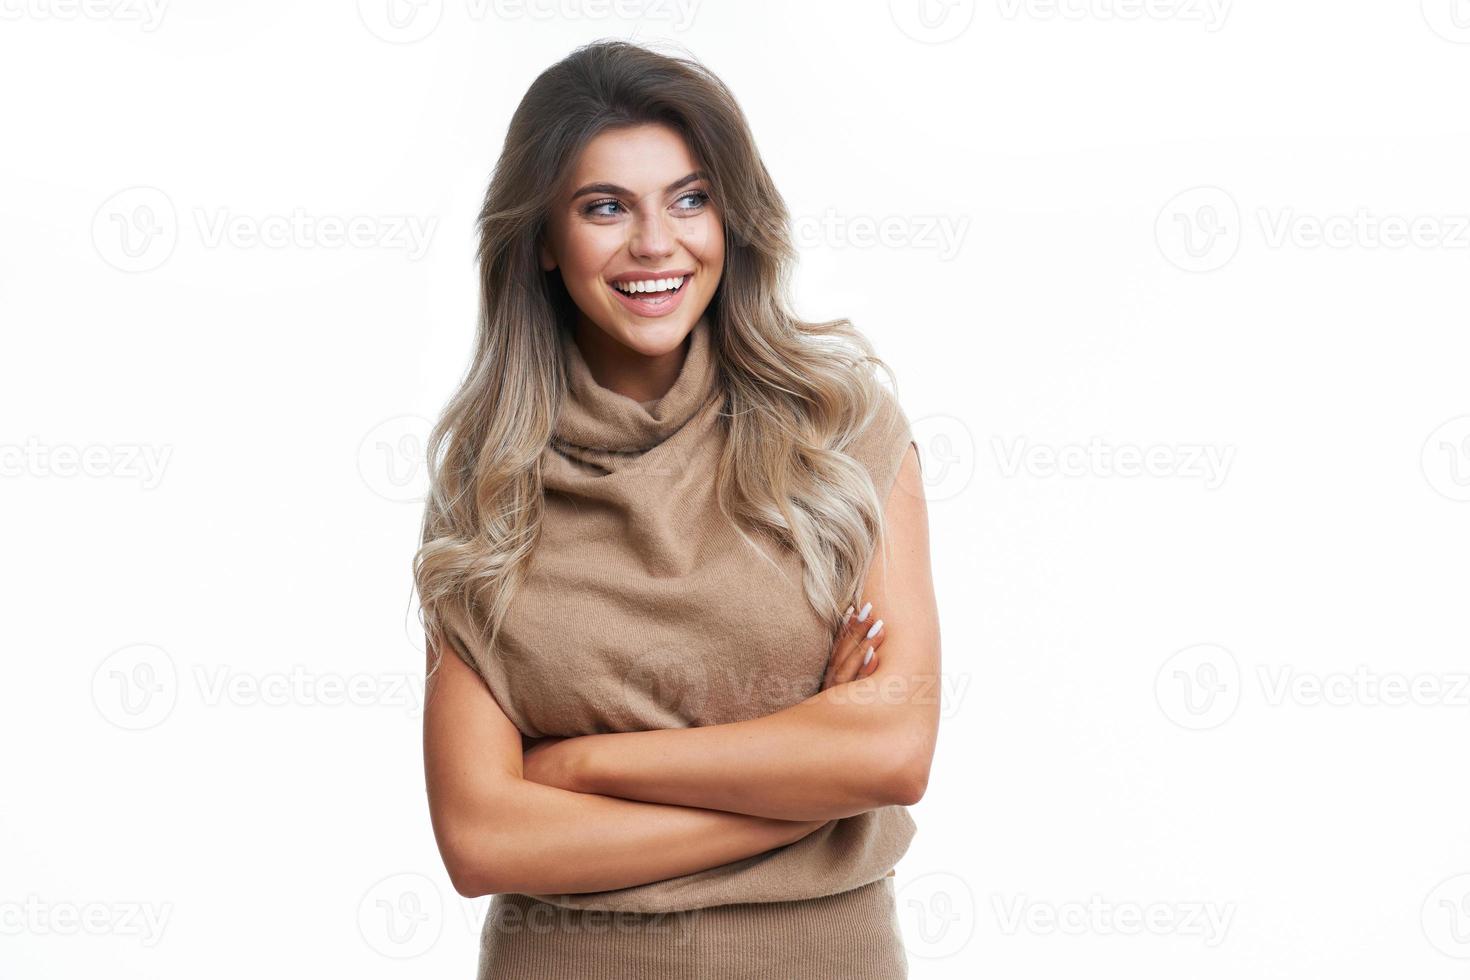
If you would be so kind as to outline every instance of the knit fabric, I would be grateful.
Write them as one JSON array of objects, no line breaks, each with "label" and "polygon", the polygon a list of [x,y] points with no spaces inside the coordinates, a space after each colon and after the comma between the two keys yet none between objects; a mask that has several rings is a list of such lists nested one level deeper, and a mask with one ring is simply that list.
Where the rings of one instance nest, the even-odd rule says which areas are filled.
[{"label": "knit fabric", "polygon": [[[525,580],[512,601],[494,654],[479,647],[473,630],[450,620],[449,645],[479,673],[510,720],[528,737],[565,736],[716,725],[769,715],[819,693],[833,637],[803,595],[801,562],[796,553],[755,534],[748,545],[716,507],[714,473],[725,439],[721,416],[724,404],[710,322],[700,319],[675,382],[663,397],[642,403],[597,384],[569,332],[559,334],[570,388],[543,460],[544,522]],[[908,847],[916,828],[905,806],[887,806],[830,822],[795,843],[698,872],[615,890],[528,897],[563,908],[651,913],[819,898],[858,888],[887,876]],[[845,451],[866,468],[885,502],[913,435],[895,397],[884,388],[880,412]]]},{"label": "knit fabric", "polygon": [[888,875],[864,886],[831,896],[799,901],[725,905],[714,908],[662,913],[608,912],[565,909],[514,893],[494,896],[481,930],[477,980],[813,980],[904,980],[909,974],[898,916],[895,878]]}]

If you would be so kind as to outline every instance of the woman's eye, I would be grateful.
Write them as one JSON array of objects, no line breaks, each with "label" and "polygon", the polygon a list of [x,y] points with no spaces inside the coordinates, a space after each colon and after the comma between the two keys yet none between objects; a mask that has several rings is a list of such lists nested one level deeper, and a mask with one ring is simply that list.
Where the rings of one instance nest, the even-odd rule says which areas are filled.
[{"label": "woman's eye", "polygon": [[[681,196],[675,203],[678,210],[685,211],[691,211],[700,209],[710,201],[709,193],[702,191],[693,191]],[[582,210],[583,215],[607,217],[615,216],[618,212],[604,209],[622,209],[621,203],[615,199],[604,199],[584,206]]]},{"label": "woman's eye", "polygon": [[694,204],[692,206],[681,208],[683,210],[694,210],[702,206],[709,201],[709,195],[703,191],[694,191],[682,196],[678,199],[681,202],[693,200]]},{"label": "woman's eye", "polygon": [[598,210],[607,207],[621,207],[620,203],[612,198],[592,203],[584,207],[583,214],[598,216],[612,216],[609,212]]}]

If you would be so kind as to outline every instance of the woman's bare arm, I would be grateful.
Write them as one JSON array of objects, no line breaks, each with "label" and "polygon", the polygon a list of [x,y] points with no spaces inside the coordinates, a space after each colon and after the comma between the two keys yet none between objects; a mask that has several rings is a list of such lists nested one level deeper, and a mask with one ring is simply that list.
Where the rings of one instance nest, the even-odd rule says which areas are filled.
[{"label": "woman's bare arm", "polygon": [[911,450],[905,457],[885,509],[889,544],[886,571],[877,557],[868,571],[864,593],[884,616],[886,637],[879,666],[868,675],[823,691],[795,705],[760,718],[715,726],[592,735],[560,741],[528,756],[526,775],[549,785],[643,801],[709,808],[733,813],[795,820],[840,818],[885,805],[915,803],[924,793],[937,736],[940,705],[940,638],[929,556],[926,504],[917,459]]},{"label": "woman's bare arm", "polygon": [[548,894],[598,891],[632,886],[707,869],[782,846],[810,833],[826,821],[788,821],[682,806],[643,802],[580,793],[527,781],[522,774],[522,738],[479,677],[456,653],[446,650],[426,692],[424,723],[425,774],[432,826],[441,855],[456,892],[467,897],[506,892]]}]

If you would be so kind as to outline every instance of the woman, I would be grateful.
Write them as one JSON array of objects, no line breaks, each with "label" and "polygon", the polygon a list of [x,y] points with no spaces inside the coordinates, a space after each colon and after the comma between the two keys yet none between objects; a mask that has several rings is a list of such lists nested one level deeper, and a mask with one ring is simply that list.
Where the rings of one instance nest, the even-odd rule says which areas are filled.
[{"label": "woman", "polygon": [[939,631],[929,567],[923,488],[907,418],[871,370],[882,363],[848,322],[805,323],[789,313],[787,213],[729,90],[700,65],[618,41],[585,46],[537,77],[516,111],[480,217],[481,316],[473,364],[430,438],[432,484],[415,571],[429,648],[424,757],[433,829],[449,875],[462,896],[494,895],[481,937],[480,978],[691,977],[904,977],[907,973],[895,905],[893,869],[916,829],[905,808],[923,795],[938,728]]}]

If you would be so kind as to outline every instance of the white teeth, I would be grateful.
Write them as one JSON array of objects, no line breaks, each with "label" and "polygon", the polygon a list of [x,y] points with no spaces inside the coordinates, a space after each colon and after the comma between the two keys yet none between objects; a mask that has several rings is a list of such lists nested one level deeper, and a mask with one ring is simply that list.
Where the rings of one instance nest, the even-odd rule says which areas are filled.
[{"label": "white teeth", "polygon": [[681,285],[685,277],[670,278],[632,282],[622,282],[614,284],[614,288],[625,293],[635,294],[640,293],[661,292],[676,289]]}]

